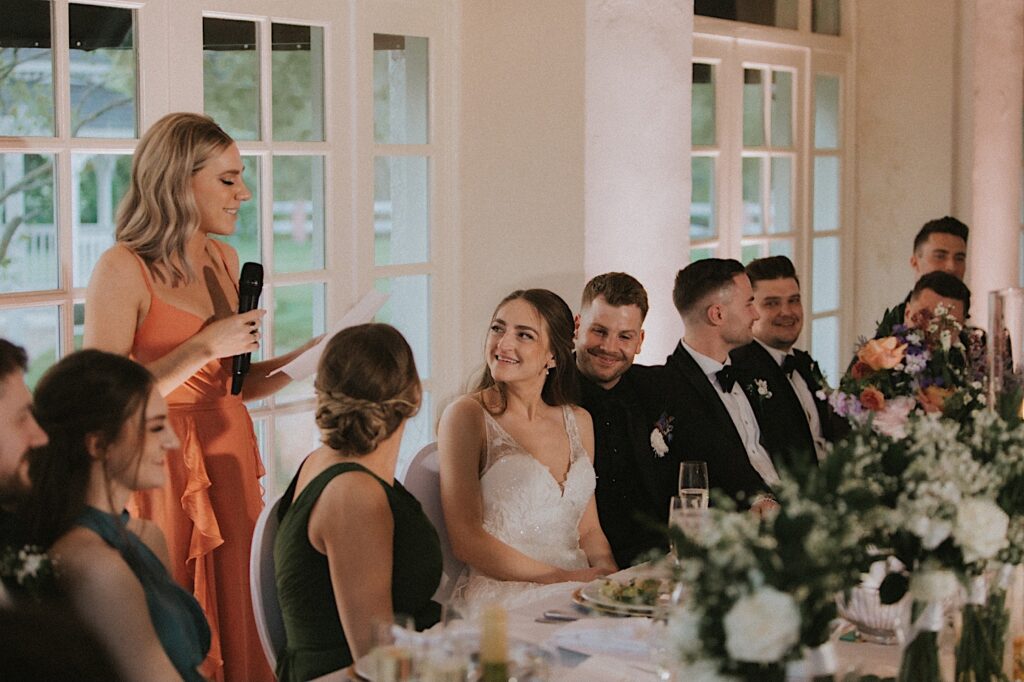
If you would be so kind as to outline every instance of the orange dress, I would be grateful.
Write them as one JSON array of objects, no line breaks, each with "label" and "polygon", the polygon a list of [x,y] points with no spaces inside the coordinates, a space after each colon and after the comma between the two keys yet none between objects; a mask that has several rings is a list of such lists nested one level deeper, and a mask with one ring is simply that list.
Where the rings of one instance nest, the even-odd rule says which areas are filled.
[{"label": "orange dress", "polygon": [[[212,633],[211,650],[200,671],[209,678],[229,682],[256,682],[274,679],[263,653],[253,617],[249,587],[249,554],[255,522],[263,505],[260,479],[264,473],[252,422],[240,396],[230,395],[231,359],[212,360],[167,396],[169,419],[181,441],[180,456],[166,458],[167,481],[162,488],[135,493],[129,505],[131,515],[153,520],[165,532],[175,581],[193,593],[206,614]],[[159,359],[201,330],[205,321],[160,299],[154,291],[148,268],[139,260],[151,300],[149,311],[135,334],[130,357],[144,365]],[[223,245],[214,241],[223,261]]]}]

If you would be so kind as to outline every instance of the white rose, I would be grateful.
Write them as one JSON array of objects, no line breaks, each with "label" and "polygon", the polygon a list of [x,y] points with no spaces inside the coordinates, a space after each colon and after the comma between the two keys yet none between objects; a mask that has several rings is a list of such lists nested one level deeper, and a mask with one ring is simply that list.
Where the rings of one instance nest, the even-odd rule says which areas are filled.
[{"label": "white rose", "polygon": [[938,602],[949,598],[955,595],[959,588],[959,583],[956,577],[950,570],[923,570],[912,574],[910,581],[910,591],[915,600],[926,602]]},{"label": "white rose", "polygon": [[659,458],[664,456],[668,451],[668,447],[661,432],[658,428],[652,430],[650,437],[650,443],[655,453]]},{"label": "white rose", "polygon": [[922,514],[911,519],[909,526],[910,531],[921,538],[922,546],[927,550],[931,550],[937,547],[948,538],[953,529],[952,523],[939,519],[935,519],[924,514]]},{"label": "white rose", "polygon": [[792,597],[769,586],[765,586],[737,601],[726,615],[723,623],[726,636],[726,649],[732,659],[739,661],[763,663],[777,662],[794,646],[799,642],[800,616],[796,603]]},{"label": "white rose", "polygon": [[1009,522],[1007,514],[992,501],[984,498],[969,498],[961,502],[958,508],[955,527],[953,533],[963,553],[965,562],[971,563],[981,559],[990,559],[1008,544],[1007,534]]}]

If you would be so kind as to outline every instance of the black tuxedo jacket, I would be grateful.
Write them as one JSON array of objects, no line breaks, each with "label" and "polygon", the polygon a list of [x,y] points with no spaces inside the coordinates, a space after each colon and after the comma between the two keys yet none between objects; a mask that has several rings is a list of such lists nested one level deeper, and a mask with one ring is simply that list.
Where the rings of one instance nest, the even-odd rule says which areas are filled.
[{"label": "black tuxedo jacket", "polygon": [[667,457],[657,458],[650,444],[650,433],[654,423],[648,424],[644,409],[653,387],[652,376],[653,368],[634,364],[612,389],[604,389],[578,373],[583,406],[593,417],[595,441],[596,499],[601,526],[611,546],[617,564],[623,568],[631,565],[638,556],[652,549],[667,549],[667,536],[662,530],[668,518],[670,498],[677,493],[678,465]]},{"label": "black tuxedo jacket", "polygon": [[[689,460],[702,460],[707,462],[709,484],[712,490],[719,489],[737,501],[741,507],[747,506],[758,493],[768,492],[769,488],[750,463],[740,435],[735,426],[716,388],[711,384],[698,364],[680,343],[657,374],[658,387],[647,410],[651,428],[661,415],[672,418],[673,428],[669,445],[671,463],[678,469],[678,462]],[[711,500],[714,505],[715,496],[714,491]]]},{"label": "black tuxedo jacket", "polygon": [[[730,355],[750,400],[760,403],[760,409],[756,410],[763,441],[774,462],[788,468],[801,467],[817,462],[811,430],[801,402],[787,376],[769,352],[756,340],[747,345],[734,350]],[[816,380],[808,386],[812,395],[825,439],[833,442],[849,431],[846,422],[834,414],[826,400],[819,399],[816,394],[822,387]],[[796,362],[805,368],[805,374],[812,375],[813,358],[805,351],[793,349]],[[772,398],[759,397],[755,382],[759,379],[766,381]]]}]

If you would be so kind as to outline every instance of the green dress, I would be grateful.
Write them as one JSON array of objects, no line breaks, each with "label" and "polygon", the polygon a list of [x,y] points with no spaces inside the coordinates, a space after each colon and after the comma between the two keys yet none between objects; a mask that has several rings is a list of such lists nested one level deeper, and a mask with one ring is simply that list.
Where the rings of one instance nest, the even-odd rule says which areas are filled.
[{"label": "green dress", "polygon": [[394,521],[392,582],[391,595],[393,612],[414,616],[417,629],[424,629],[439,621],[441,607],[431,599],[438,586],[442,572],[442,556],[437,533],[417,500],[396,481],[393,487],[357,463],[338,463],[329,467],[313,479],[296,498],[294,494],[298,473],[283,497],[279,514],[281,519],[274,547],[274,559],[279,602],[285,626],[287,645],[277,664],[277,678],[284,682],[308,680],[351,665],[353,659],[337,610],[327,558],[310,544],[307,534],[310,512],[327,484],[338,475],[355,471],[368,473],[378,480],[385,491]]},{"label": "green dress", "polygon": [[120,518],[88,506],[76,520],[75,524],[93,531],[118,552],[141,583],[152,623],[161,645],[182,679],[191,682],[203,682],[203,678],[196,669],[203,662],[210,647],[211,633],[206,617],[194,597],[175,583],[161,560],[133,533],[125,528],[129,516],[125,511]]}]

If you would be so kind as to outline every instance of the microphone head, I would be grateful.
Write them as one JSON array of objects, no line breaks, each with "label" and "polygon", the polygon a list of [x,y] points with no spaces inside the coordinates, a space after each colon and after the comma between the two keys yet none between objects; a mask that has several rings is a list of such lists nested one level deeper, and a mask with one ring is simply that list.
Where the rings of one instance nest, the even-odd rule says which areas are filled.
[{"label": "microphone head", "polygon": [[263,268],[261,264],[253,262],[245,262],[241,270],[239,282],[239,291],[241,295],[244,292],[258,296],[262,289],[263,283]]}]

